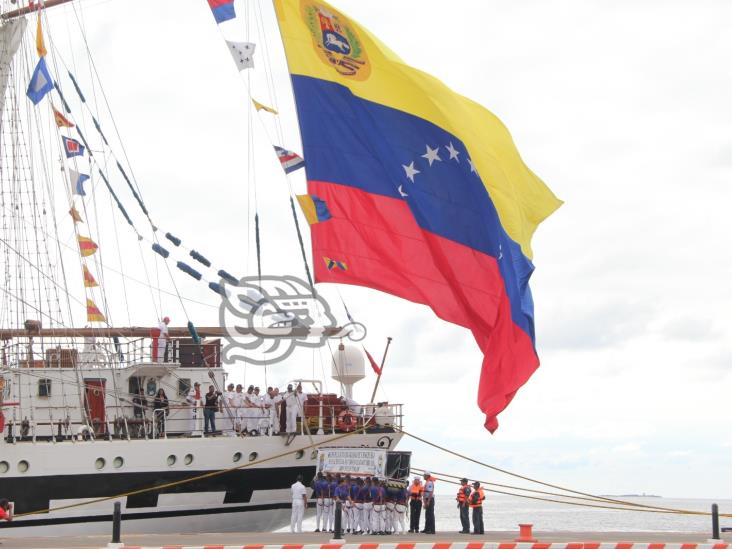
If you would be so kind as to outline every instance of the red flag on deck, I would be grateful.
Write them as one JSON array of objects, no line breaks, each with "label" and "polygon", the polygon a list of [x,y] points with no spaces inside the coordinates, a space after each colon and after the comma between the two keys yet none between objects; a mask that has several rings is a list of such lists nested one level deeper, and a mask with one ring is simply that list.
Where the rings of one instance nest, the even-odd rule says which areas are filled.
[{"label": "red flag on deck", "polygon": [[377,375],[381,375],[381,369],[376,362],[369,352],[364,348],[364,352],[365,352],[373,370]]}]

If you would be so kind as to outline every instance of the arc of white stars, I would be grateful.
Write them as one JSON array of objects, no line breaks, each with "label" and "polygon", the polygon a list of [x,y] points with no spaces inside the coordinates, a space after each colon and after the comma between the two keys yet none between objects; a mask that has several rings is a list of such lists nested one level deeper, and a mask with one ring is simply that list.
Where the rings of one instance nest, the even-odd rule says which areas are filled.
[{"label": "arc of white stars", "polygon": [[467,160],[470,166],[470,171],[474,173],[477,173],[475,166],[471,158],[468,158]]},{"label": "arc of white stars", "polygon": [[432,150],[429,145],[426,145],[426,152],[424,155],[420,155],[424,158],[429,161],[429,166],[431,167],[434,161],[443,161],[438,155],[439,150],[439,146]]},{"label": "arc of white stars", "polygon": [[405,171],[406,176],[413,184],[414,182],[414,176],[417,174],[422,173],[414,167],[414,161],[413,161],[408,165],[402,165]]},{"label": "arc of white stars", "polygon": [[445,146],[449,154],[449,160],[455,159],[459,164],[460,161],[458,157],[460,153],[457,149],[455,149],[452,143],[450,141],[449,145]]},{"label": "arc of white stars", "polygon": [[403,190],[403,185],[399,185],[398,190],[398,191],[401,196],[401,197],[405,197],[410,196],[405,192]]}]

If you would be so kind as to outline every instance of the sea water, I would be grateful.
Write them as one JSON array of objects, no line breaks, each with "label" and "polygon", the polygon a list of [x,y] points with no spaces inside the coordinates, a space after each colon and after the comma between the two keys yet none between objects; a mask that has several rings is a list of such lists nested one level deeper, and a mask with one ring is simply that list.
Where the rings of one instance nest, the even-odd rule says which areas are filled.
[{"label": "sea water", "polygon": [[[617,510],[570,505],[499,495],[486,494],[487,499],[484,505],[484,522],[486,531],[518,531],[518,523],[532,523],[535,531],[618,532],[711,532],[711,516],[686,515]],[[645,505],[697,511],[710,512],[712,503],[718,503],[720,513],[732,513],[732,500],[682,499],[655,497],[618,497],[612,498]],[[454,495],[438,495],[436,497],[436,529],[441,532],[456,532],[461,529]],[[313,531],[315,527],[315,517],[304,520],[303,531]],[[721,526],[732,526],[732,519],[720,518]],[[607,505],[601,502],[583,502],[600,505]],[[424,527],[424,515],[422,515],[420,527]]]}]

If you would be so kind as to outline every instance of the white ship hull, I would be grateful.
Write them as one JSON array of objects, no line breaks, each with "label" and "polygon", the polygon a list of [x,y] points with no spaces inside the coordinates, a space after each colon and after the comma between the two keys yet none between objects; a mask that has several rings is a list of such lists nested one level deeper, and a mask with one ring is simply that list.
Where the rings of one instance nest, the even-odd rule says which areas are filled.
[{"label": "white ship hull", "polygon": [[[3,527],[3,537],[72,535],[110,533],[114,501],[121,501],[125,533],[167,532],[179,533],[215,531],[271,531],[289,523],[290,487],[299,473],[308,481],[315,473],[315,453],[310,445],[394,448],[400,437],[398,433],[385,432],[353,435],[335,440],[340,435],[300,435],[287,447],[285,438],[278,436],[245,437],[175,438],[152,440],[111,440],[2,444],[0,458],[12,466],[2,477],[3,495],[15,503],[17,518]],[[171,483],[249,463],[251,458],[252,465],[190,482],[168,486],[150,492],[130,493],[145,488]],[[77,507],[62,508],[76,503],[89,502],[100,498],[111,498]],[[23,460],[29,464],[26,473],[19,472],[18,466]],[[294,451],[288,454],[262,463],[267,458]],[[122,458],[122,465],[115,467],[115,458]],[[175,456],[175,463],[169,466],[170,456]],[[236,463],[236,454],[242,455]]]}]

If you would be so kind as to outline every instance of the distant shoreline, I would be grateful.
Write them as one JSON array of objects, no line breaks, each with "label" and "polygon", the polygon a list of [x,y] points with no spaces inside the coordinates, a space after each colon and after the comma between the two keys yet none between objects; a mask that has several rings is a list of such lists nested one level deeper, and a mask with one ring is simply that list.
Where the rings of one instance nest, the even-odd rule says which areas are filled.
[{"label": "distant shoreline", "polygon": [[622,498],[633,497],[657,498],[662,498],[663,496],[651,494],[647,494],[643,493],[644,494],[621,494],[617,495],[613,494],[600,494],[599,497],[608,497],[617,498],[624,497]]}]

